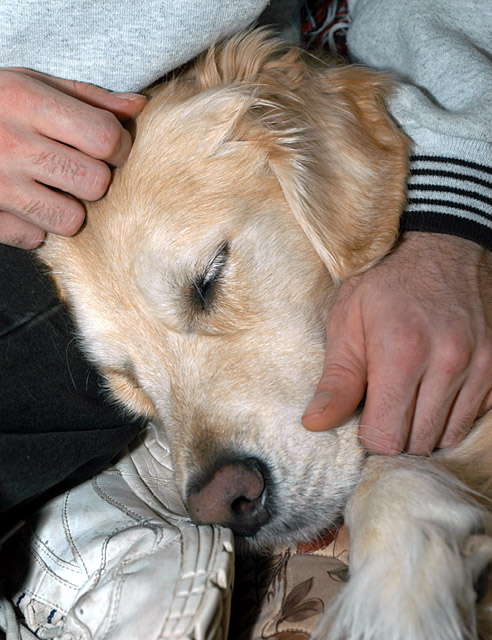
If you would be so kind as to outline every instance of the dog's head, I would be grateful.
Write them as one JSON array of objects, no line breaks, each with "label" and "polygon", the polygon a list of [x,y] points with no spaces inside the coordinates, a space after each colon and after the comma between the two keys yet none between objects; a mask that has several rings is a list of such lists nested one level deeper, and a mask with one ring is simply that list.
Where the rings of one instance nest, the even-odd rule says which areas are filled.
[{"label": "dog's head", "polygon": [[219,522],[260,544],[280,540],[310,538],[337,518],[358,476],[363,458],[353,422],[335,431],[318,434],[303,430],[300,417],[311,396],[323,366],[325,317],[340,281],[371,266],[389,251],[396,238],[406,175],[407,145],[383,109],[388,80],[365,69],[323,65],[261,32],[237,37],[209,52],[180,74],[152,91],[150,101],[136,124],[135,142],[126,166],[115,171],[111,187],[103,200],[88,206],[87,226],[74,238],[49,237],[42,252],[73,312],[86,351],[107,377],[113,394],[126,406],[159,422],[169,437],[177,483],[192,516],[198,523]]}]

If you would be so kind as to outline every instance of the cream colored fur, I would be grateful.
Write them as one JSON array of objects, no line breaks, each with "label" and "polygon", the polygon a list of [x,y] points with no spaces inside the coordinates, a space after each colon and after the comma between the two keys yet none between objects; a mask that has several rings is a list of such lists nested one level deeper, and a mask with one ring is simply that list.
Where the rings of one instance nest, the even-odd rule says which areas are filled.
[{"label": "cream colored fur", "polygon": [[148,416],[165,429],[170,442],[177,483],[184,499],[188,482],[225,454],[258,458],[269,468],[275,499],[273,518],[250,541],[254,547],[310,539],[340,519],[345,509],[352,536],[351,579],[342,597],[333,638],[431,640],[476,637],[473,581],[492,556],[490,539],[481,535],[487,514],[452,474],[457,468],[462,482],[490,492],[490,459],[479,465],[490,431],[487,420],[469,441],[441,459],[365,458],[357,437],[357,416],[333,432],[313,433],[303,430],[300,420],[321,372],[324,353],[324,323],[339,281],[368,268],[391,250],[397,235],[407,167],[407,143],[385,113],[382,102],[389,89],[388,80],[363,68],[327,66],[264,34],[252,32],[217,47],[174,78],[152,90],[150,102],[136,123],[134,147],[125,166],[115,171],[111,187],[103,201],[89,205],[85,228],[73,238],[49,237],[40,254],[51,270],[75,317],[84,349],[105,374],[114,397],[134,412]]}]

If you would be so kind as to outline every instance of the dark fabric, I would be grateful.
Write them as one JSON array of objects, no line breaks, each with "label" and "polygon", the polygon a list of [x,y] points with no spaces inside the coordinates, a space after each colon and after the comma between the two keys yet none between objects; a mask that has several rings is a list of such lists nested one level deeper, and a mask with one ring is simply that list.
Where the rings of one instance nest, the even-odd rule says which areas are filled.
[{"label": "dark fabric", "polygon": [[347,39],[347,29],[351,20],[348,10],[348,0],[304,0],[301,5],[300,14],[300,22],[301,40],[304,46],[309,49],[322,50],[348,58]]},{"label": "dark fabric", "polygon": [[433,233],[438,233],[452,235],[472,241],[487,249],[492,251],[492,233],[491,229],[477,222],[456,216],[443,214],[439,212],[435,212],[431,210],[419,212],[404,212],[401,217],[400,222],[400,234],[409,231],[413,231]]},{"label": "dark fabric", "polygon": [[142,422],[131,418],[111,403],[104,390],[102,380],[77,348],[72,323],[51,282],[31,253],[0,244],[0,513],[63,483],[63,487],[81,482],[100,470],[133,439],[142,426]]}]

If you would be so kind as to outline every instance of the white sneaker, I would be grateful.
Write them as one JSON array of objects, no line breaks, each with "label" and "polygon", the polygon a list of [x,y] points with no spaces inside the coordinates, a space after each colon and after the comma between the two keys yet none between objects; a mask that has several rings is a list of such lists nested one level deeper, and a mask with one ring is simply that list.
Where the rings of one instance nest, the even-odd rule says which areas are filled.
[{"label": "white sneaker", "polygon": [[[20,634],[11,637],[28,637],[27,628],[39,638],[60,638],[64,640],[226,640],[233,575],[233,535],[229,530],[214,526],[197,526],[190,522],[174,485],[168,447],[151,424],[142,435],[139,442],[112,468],[49,502],[28,520],[26,525],[7,540],[2,549],[2,575],[6,578],[9,599],[23,615]],[[0,609],[0,628],[10,606],[5,603]]]}]

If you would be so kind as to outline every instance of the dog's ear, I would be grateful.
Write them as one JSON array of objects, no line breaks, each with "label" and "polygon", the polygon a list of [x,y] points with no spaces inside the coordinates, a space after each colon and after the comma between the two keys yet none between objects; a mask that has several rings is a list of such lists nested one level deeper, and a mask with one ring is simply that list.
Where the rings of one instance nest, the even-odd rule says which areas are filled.
[{"label": "dog's ear", "polygon": [[[391,81],[384,75],[356,66],[328,64],[274,37],[266,31],[259,29],[243,33],[211,49],[183,73],[176,89],[201,93],[215,87],[228,87],[231,95],[239,99],[239,108],[229,110],[223,133],[218,139],[254,140],[263,150],[295,217],[333,277],[339,281],[368,268],[388,252],[397,238],[400,214],[403,208],[408,159],[407,140],[391,120],[385,108],[385,100],[391,90]],[[245,104],[249,117],[243,117]]]},{"label": "dog's ear", "polygon": [[[391,89],[390,82],[386,77],[364,68],[349,66],[326,67],[307,64],[300,57],[293,63],[291,55],[286,62],[287,72],[283,76],[284,85],[290,87],[287,96],[279,88],[282,78],[277,64],[270,85],[276,89],[268,96],[264,89],[256,107],[263,111],[265,126],[276,135],[270,137],[269,165],[277,177],[287,201],[295,217],[333,277],[339,281],[367,269],[389,251],[397,238],[400,214],[403,208],[408,158],[407,141],[388,116],[383,102]],[[268,88],[268,73],[263,73],[262,86]]]}]

